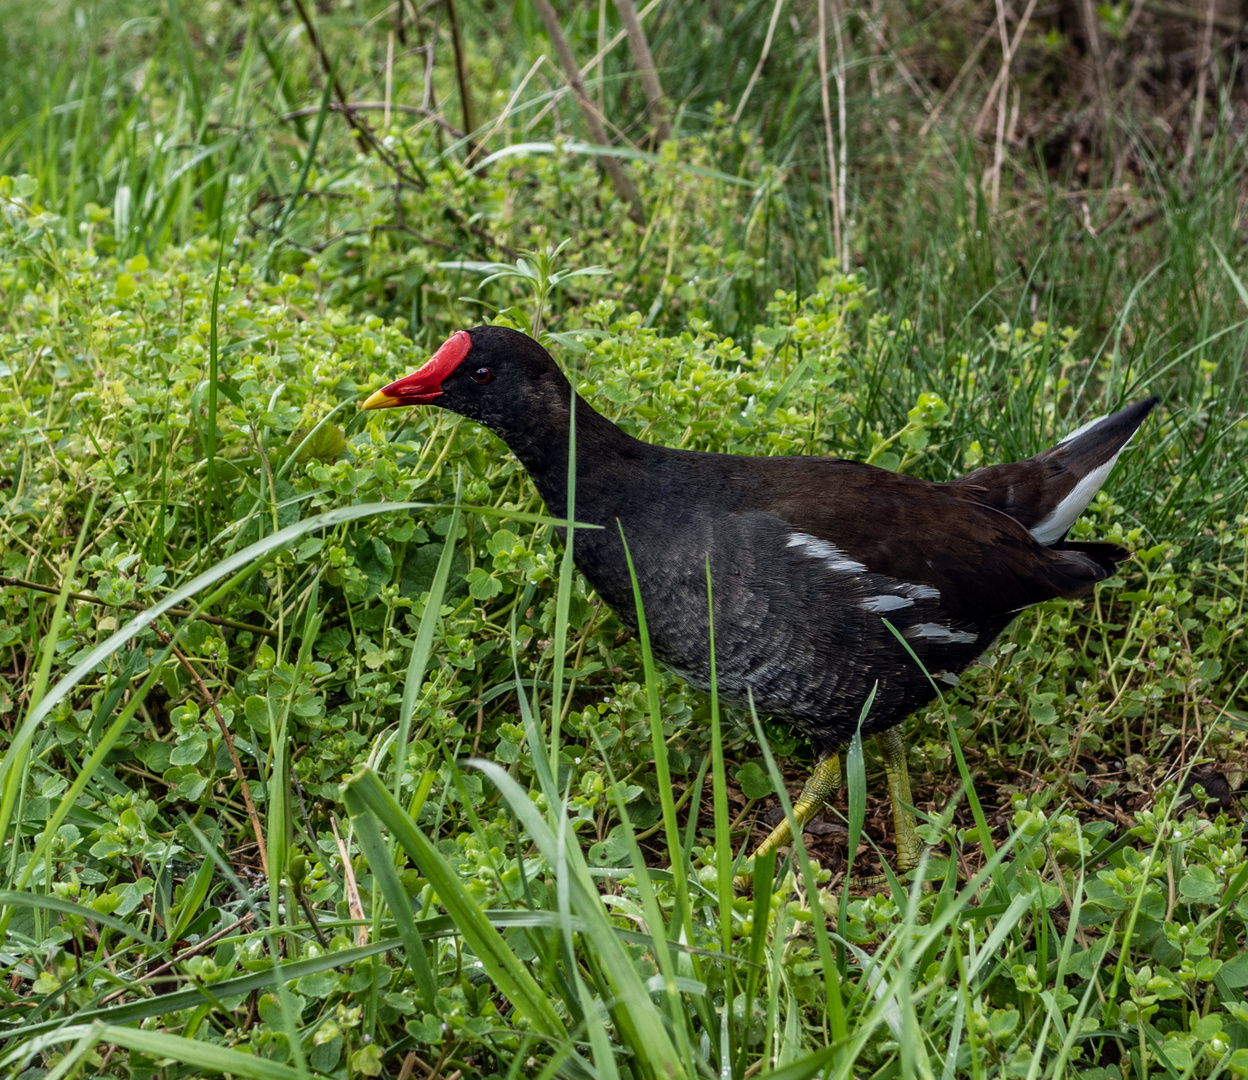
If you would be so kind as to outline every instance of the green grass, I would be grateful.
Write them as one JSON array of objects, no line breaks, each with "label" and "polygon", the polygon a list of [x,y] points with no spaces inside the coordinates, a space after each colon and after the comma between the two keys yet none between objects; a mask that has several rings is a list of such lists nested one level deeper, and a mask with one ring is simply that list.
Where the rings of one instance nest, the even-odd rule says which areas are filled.
[{"label": "green grass", "polygon": [[[775,5],[665,3],[645,18],[677,136],[656,147],[624,42],[588,78],[647,214],[635,223],[596,167],[574,103],[550,56],[535,10],[456,2],[480,151],[470,164],[448,19],[371,4],[309,6],[323,59],[295,9],[112,3],[81,6],[0,4],[0,543],[0,1063],[11,1076],[678,1076],[1203,1077],[1248,1075],[1248,863],[1237,786],[1248,758],[1248,422],[1244,391],[1248,266],[1240,236],[1244,149],[1219,112],[1189,164],[1172,164],[1125,103],[1112,141],[1130,184],[1048,167],[1010,146],[996,209],[981,182],[994,151],[967,134],[995,61],[989,56],[929,135],[899,59],[935,92],[934,55],[974,24],[890,9],[884,49],[857,13],[845,24],[848,276],[833,247],[813,7],[781,13],[772,57],[732,125]],[[887,802],[870,747],[847,747],[848,786],[831,837],[810,835],[750,899],[731,896],[735,860],[762,809],[787,804],[810,750],[780,724],[725,708],[658,667],[575,573],[528,478],[490,434],[437,410],[359,414],[360,396],[413,367],[453,329],[495,319],[542,331],[585,397],[643,439],[711,450],[845,455],[936,479],[1037,451],[1091,415],[1151,392],[1164,399],[1075,532],[1127,544],[1134,559],[1091,600],[1025,612],[954,694],[907,725],[931,887],[896,881],[863,896],[847,880],[888,867]],[[562,22],[582,64],[616,33],[580,4]],[[344,122],[326,64],[349,99],[426,111],[368,110],[362,136]],[[431,93],[419,47],[436,35]],[[1054,57],[1040,26],[1026,57]]]}]

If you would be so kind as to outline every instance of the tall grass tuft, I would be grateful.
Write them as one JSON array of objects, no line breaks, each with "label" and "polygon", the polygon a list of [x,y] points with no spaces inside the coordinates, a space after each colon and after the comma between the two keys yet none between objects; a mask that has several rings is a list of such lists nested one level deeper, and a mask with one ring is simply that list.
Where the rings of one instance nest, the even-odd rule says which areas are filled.
[{"label": "tall grass tuft", "polygon": [[[574,93],[532,4],[160,5],[110,0],[90,5],[0,5],[0,942],[0,1062],[12,1075],[938,1077],[1229,1077],[1248,1075],[1248,865],[1241,817],[1248,716],[1248,494],[1243,357],[1248,341],[1238,60],[1223,12],[1109,4],[1076,19],[1035,7],[1007,65],[994,6],[648,3],[629,38],[609,3],[552,6],[584,87]],[[926,863],[909,881],[891,872],[880,769],[859,738],[846,747],[846,795],[783,857],[757,860],[752,897],[731,891],[756,820],[788,805],[809,750],[787,727],[693,691],[655,663],[644,629],[633,639],[574,570],[575,487],[558,522],[492,435],[434,410],[357,415],[360,396],[413,367],[454,328],[498,321],[541,335],[586,398],[643,440],[707,451],[845,456],[936,480],[1032,453],[1122,401],[1155,391],[1164,401],[1073,533],[1127,545],[1133,559],[1090,600],[1024,612],[959,687],[908,725]],[[637,189],[632,204],[601,178],[603,161]],[[665,103],[637,80],[649,54]],[[1179,43],[1167,59],[1142,52],[1152,39]]]}]

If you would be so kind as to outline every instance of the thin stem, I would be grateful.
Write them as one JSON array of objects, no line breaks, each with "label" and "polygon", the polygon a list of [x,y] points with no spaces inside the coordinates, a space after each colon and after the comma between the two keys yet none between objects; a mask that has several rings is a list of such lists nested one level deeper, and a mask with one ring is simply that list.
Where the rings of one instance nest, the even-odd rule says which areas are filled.
[{"label": "thin stem", "polygon": [[[167,614],[185,618],[190,618],[233,629],[255,633],[271,637],[277,637],[277,632],[269,628],[258,625],[196,612],[181,607],[174,607],[167,610]],[[147,610],[148,605],[135,601],[127,601],[120,604],[113,604],[86,593],[71,591],[67,595],[70,599],[106,607],[120,607],[128,610],[141,611]],[[13,576],[0,575],[0,585],[23,588],[51,595],[59,595],[61,590],[55,587]]]}]

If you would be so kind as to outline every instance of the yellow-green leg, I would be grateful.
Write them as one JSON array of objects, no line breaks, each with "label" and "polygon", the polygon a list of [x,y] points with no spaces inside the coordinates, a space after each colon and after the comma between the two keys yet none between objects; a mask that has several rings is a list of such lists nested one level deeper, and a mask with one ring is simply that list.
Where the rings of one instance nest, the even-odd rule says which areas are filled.
[{"label": "yellow-green leg", "polygon": [[907,750],[901,724],[879,733],[876,737],[884,759],[889,793],[894,816],[898,872],[904,872],[914,868],[918,863],[922,845],[916,829],[914,817],[911,811],[912,801],[907,762]]},{"label": "yellow-green leg", "polygon": [[[838,754],[833,753],[819,760],[793,808],[793,816],[800,828],[812,819],[841,786],[842,780]],[[772,831],[755,849],[752,859],[788,844],[793,836],[787,816]],[[752,887],[753,878],[751,873],[744,873],[734,877],[734,888],[739,892],[748,892]]]}]

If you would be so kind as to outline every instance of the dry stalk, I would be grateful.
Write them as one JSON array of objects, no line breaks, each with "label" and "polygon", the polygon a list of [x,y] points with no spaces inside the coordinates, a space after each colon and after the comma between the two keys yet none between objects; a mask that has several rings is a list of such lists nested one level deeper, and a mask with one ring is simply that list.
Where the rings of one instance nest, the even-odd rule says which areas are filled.
[{"label": "dry stalk", "polygon": [[163,644],[171,648],[176,658],[190,676],[204,701],[214,716],[238,779],[246,808],[258,846],[258,852],[264,876],[268,877],[267,847],[246,777],[232,737],[221,713],[216,701],[196,669],[172,641],[171,637],[154,623],[149,624]]},{"label": "dry stalk", "polygon": [[521,95],[542,64],[548,60],[544,54],[538,57],[507,102],[504,108],[486,133],[481,137],[476,148],[465,157],[465,168],[471,167],[474,156],[483,150],[493,136],[506,121],[515,107]]},{"label": "dry stalk", "polygon": [[[839,172],[837,183],[837,191],[843,235],[841,262],[842,273],[848,272],[850,235],[847,208],[847,118],[846,95],[846,61],[839,0],[832,0],[833,26],[837,44],[837,65],[834,75],[837,84],[838,96]],[[904,71],[904,66],[898,61],[899,67]]]},{"label": "dry stalk", "polygon": [[633,0],[614,0],[616,9],[627,33],[634,62],[638,70],[647,104],[647,110],[655,125],[655,146],[669,139],[670,132],[663,92],[651,51]]},{"label": "dry stalk", "polygon": [[818,52],[825,139],[827,146],[830,190],[829,197],[832,204],[834,246],[838,262],[845,268],[846,264],[843,240],[841,203],[836,142],[832,126],[827,45],[827,9],[829,0],[818,0]]},{"label": "dry stalk", "polygon": [[920,139],[926,135],[939,117],[945,106],[956,92],[967,75],[971,71],[983,50],[994,35],[996,29],[995,24],[987,28],[969,55],[948,87],[937,102],[920,128],[918,134]]},{"label": "dry stalk", "polygon": [[[570,47],[559,25],[558,18],[548,0],[532,0],[553,45],[566,79],[576,98],[583,118],[590,133],[592,141],[607,148],[611,145],[599,114],[594,108]],[[644,215],[639,194],[617,158],[604,154],[598,160],[601,167],[607,172],[617,193],[630,207],[630,215],[639,222],[644,222]]]},{"label": "dry stalk", "polygon": [[[925,111],[930,112],[933,107],[930,97],[895,50],[890,45],[884,35],[881,25],[882,18],[878,20],[864,16],[865,23],[870,30],[879,48],[890,57],[897,71],[924,107]],[[840,32],[838,20],[837,28],[838,40]]]},{"label": "dry stalk", "polygon": [[1196,97],[1192,126],[1184,156],[1184,164],[1185,168],[1191,165],[1197,147],[1201,141],[1207,91],[1207,79],[1212,53],[1212,41],[1214,22],[1214,0],[1206,0],[1206,16],[1200,43]]},{"label": "dry stalk", "polygon": [[[1002,93],[1012,59],[1021,44],[1022,38],[1036,5],[1036,0],[1029,0],[1013,36],[1009,41],[1008,48],[1003,47],[1003,58],[1002,65],[977,116],[974,127],[976,137],[981,134],[988,115]],[[998,24],[998,34],[1000,34],[1000,29]]]},{"label": "dry stalk", "polygon": [[997,121],[990,204],[992,211],[996,212],[999,202],[1000,178],[1004,160],[1004,144],[1007,108],[1007,100],[1010,64],[1012,57],[1011,44],[1008,32],[1002,0],[996,0],[998,23],[1004,56],[1000,78],[1001,89],[997,96]]},{"label": "dry stalk", "polygon": [[474,148],[471,136],[475,128],[471,95],[468,83],[467,62],[454,0],[444,0],[450,24],[458,88],[460,97],[464,129],[468,136],[467,143],[470,152]]},{"label": "dry stalk", "polygon": [[[383,128],[388,131],[390,126],[393,79],[393,69],[395,34],[393,30],[388,33],[387,46],[387,58],[385,71]],[[401,11],[401,4],[398,9]]]},{"label": "dry stalk", "polygon": [[[165,614],[207,622],[211,624],[273,637],[278,637],[277,632],[269,628],[257,625],[196,612],[180,607],[167,608]],[[8,575],[0,575],[0,585],[23,588],[51,595],[60,595],[60,588]],[[66,594],[70,599],[107,607],[120,607],[127,610],[140,611],[147,610],[148,605],[135,601],[128,601],[116,606],[86,593],[72,591]]]},{"label": "dry stalk", "polygon": [[[627,38],[627,31],[621,29],[611,40],[600,46],[597,54],[579,69],[581,79],[587,79],[595,69],[601,64],[605,57]],[[526,125],[526,130],[532,130],[550,113],[555,110],[558,100],[557,96],[552,98]],[[639,19],[644,20],[663,0],[651,0],[638,14]],[[555,115],[556,125],[558,122],[558,115],[556,111]]]},{"label": "dry stalk", "polygon": [[358,885],[348,849],[340,834],[335,817],[331,815],[330,820],[332,831],[344,872],[345,891],[351,918],[362,923],[356,929],[357,945],[362,946],[368,943],[368,930],[365,924],[366,917],[359,893]]},{"label": "dry stalk", "polygon": [[776,0],[772,12],[759,59],[753,71],[732,118],[734,126],[739,120],[768,57],[774,34],[783,5],[785,0]]},{"label": "dry stalk", "polygon": [[419,16],[419,11],[415,12],[414,22],[421,51],[423,51],[425,62],[425,68],[421,107],[427,110],[437,110],[439,106],[436,97],[436,90],[433,84],[433,74],[435,62],[435,54],[437,38],[437,17],[441,14],[438,10],[428,45],[424,43],[423,23]]},{"label": "dry stalk", "polygon": [[[1093,5],[1093,0],[1082,0],[1082,10],[1089,47],[1091,54],[1097,94],[1101,109],[1103,139],[1112,139],[1113,121],[1111,109],[1104,51],[1101,44],[1098,16]],[[1111,143],[1110,148],[1110,157],[1115,160],[1114,172],[1116,172],[1116,156]]]},{"label": "dry stalk", "polygon": [[[1144,7],[1144,0],[1133,0],[1132,8],[1124,25],[1120,40],[1124,42],[1129,38]],[[1108,64],[1108,68],[1111,73],[1114,71],[1117,55],[1121,50],[1121,45],[1110,58]]]},{"label": "dry stalk", "polygon": [[[598,21],[596,46],[598,53],[603,50],[606,43],[608,12],[608,0],[599,0]],[[605,113],[606,108],[605,101],[605,80],[600,79],[597,83],[597,105],[600,113]]]}]

